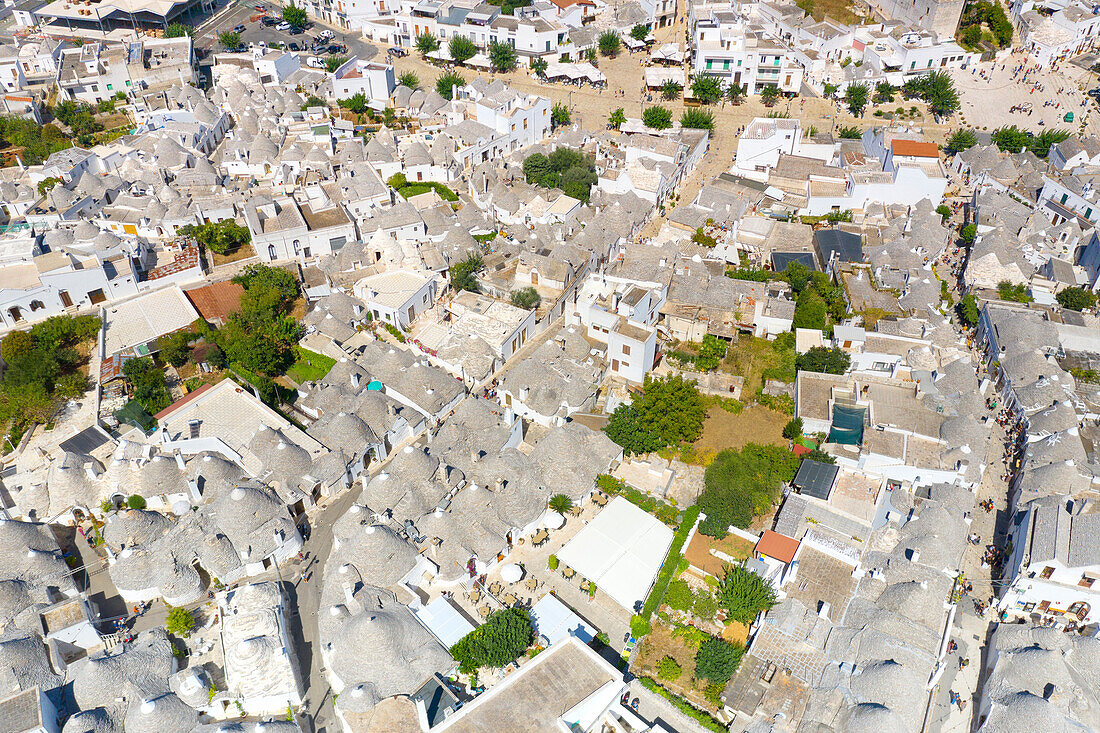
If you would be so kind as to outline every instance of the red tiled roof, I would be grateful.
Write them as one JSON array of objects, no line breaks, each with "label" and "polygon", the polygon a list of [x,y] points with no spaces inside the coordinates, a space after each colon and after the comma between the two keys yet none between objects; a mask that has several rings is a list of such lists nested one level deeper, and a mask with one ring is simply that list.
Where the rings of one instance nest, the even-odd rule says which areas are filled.
[{"label": "red tiled roof", "polygon": [[174,258],[172,262],[156,267],[148,272],[146,276],[146,280],[155,280],[197,267],[199,264],[199,252],[197,247],[193,246],[186,246],[174,254]]},{"label": "red tiled roof", "polygon": [[244,291],[242,286],[231,281],[224,281],[184,291],[191,302],[204,320],[210,321],[220,319],[224,321],[229,315],[239,310],[241,297]]},{"label": "red tiled roof", "polygon": [[765,530],[755,549],[758,553],[771,557],[784,563],[789,563],[793,561],[799,545],[799,541],[795,539],[770,530]]},{"label": "red tiled roof", "polygon": [[894,155],[901,156],[935,158],[939,158],[939,148],[935,143],[929,142],[923,142],[900,139],[894,139],[892,142],[892,150]]},{"label": "red tiled roof", "polygon": [[162,419],[173,412],[214,387],[214,384],[204,384],[191,392],[184,397],[165,408],[153,416],[158,421]]}]

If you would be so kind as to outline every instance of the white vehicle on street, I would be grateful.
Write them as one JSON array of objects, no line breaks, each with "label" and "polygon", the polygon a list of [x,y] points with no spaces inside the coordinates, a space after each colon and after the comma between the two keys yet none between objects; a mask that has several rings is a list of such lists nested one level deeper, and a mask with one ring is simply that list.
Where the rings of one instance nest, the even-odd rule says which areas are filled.
[{"label": "white vehicle on street", "polygon": [[284,21],[276,25],[276,29],[280,31],[285,31],[289,30],[291,26],[288,22]]},{"label": "white vehicle on street", "polygon": [[309,67],[320,69],[325,67],[324,63],[319,57],[313,56],[309,56],[306,62]]}]

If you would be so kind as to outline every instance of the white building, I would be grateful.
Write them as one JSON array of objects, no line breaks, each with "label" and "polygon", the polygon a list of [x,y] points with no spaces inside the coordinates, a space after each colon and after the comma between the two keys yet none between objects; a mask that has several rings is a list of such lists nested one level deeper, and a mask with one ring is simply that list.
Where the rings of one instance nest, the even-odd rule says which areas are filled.
[{"label": "white building", "polygon": [[700,16],[695,26],[693,38],[694,55],[692,70],[693,74],[711,74],[721,77],[724,85],[736,84],[747,87],[748,94],[760,94],[765,86],[776,86],[784,93],[797,93],[801,87],[804,71],[785,46],[764,37],[762,29],[751,29],[745,21],[732,11],[710,11]]},{"label": "white building", "polygon": [[433,306],[439,283],[437,276],[427,277],[409,270],[395,270],[368,276],[355,283],[354,288],[355,295],[365,302],[374,319],[394,326],[403,331],[407,330],[419,315]]},{"label": "white building", "polygon": [[334,98],[338,100],[346,99],[362,93],[370,106],[379,109],[386,107],[396,86],[393,66],[358,59],[353,56],[332,73],[331,79]]},{"label": "white building", "polygon": [[633,383],[641,383],[653,365],[656,352],[656,325],[667,294],[667,286],[659,283],[636,281],[594,273],[589,275],[579,290],[572,311],[567,313],[567,322],[586,326],[588,338],[607,344],[607,357],[610,373]]},{"label": "white building", "polygon": [[1094,541],[1100,531],[1100,513],[1093,511],[1094,506],[1060,497],[1053,497],[1049,500],[1037,500],[1016,514],[1012,530],[1012,553],[1006,565],[1005,576],[1007,583],[999,602],[1000,609],[1011,616],[1026,618],[1038,613],[1046,623],[1065,624],[1071,622],[1080,625],[1096,622],[1100,617],[1100,576],[1100,543]]}]

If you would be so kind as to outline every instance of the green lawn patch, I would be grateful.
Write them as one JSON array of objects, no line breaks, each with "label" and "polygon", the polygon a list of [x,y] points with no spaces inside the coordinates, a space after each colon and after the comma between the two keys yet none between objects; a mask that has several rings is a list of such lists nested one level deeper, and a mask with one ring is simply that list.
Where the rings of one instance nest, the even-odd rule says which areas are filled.
[{"label": "green lawn patch", "polygon": [[407,199],[433,190],[444,200],[450,202],[457,202],[459,199],[458,195],[450,188],[438,182],[418,182],[411,183],[399,189],[398,192],[401,196]]},{"label": "green lawn patch", "polygon": [[298,384],[310,381],[316,381],[323,378],[335,364],[335,360],[327,356],[297,346],[295,350],[296,357],[295,361],[287,371],[285,375]]}]

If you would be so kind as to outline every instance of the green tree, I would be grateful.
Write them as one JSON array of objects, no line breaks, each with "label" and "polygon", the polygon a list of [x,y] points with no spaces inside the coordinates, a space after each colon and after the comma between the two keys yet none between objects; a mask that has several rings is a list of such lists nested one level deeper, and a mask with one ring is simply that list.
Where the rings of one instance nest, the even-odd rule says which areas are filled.
[{"label": "green tree", "polygon": [[779,87],[773,84],[769,84],[763,88],[760,94],[762,102],[768,107],[772,107],[778,100],[780,96]]},{"label": "green tree", "polygon": [[680,96],[683,87],[673,79],[668,79],[662,84],[661,89],[662,97],[666,100],[673,100]]},{"label": "green tree", "polygon": [[157,368],[152,359],[147,357],[129,359],[123,366],[123,373],[130,383],[133,391],[133,399],[139,403],[145,411],[152,415],[166,408],[172,401],[165,380],[163,372]]},{"label": "green tree", "polygon": [[534,153],[525,159],[523,165],[524,176],[527,183],[550,188],[556,187],[558,176],[551,166],[548,157],[541,153]]},{"label": "green tree", "polygon": [[702,104],[712,104],[717,102],[722,99],[723,95],[722,83],[721,78],[713,74],[699,74],[693,78],[691,84],[692,96],[699,100]]},{"label": "green tree", "polygon": [[707,111],[698,109],[687,109],[681,116],[680,123],[683,128],[714,130],[714,115]]},{"label": "green tree", "polygon": [[341,99],[337,100],[338,106],[357,114],[365,112],[367,108],[367,101],[364,93],[360,92],[345,99]]},{"label": "green tree", "polygon": [[823,84],[823,94],[824,98],[829,99],[833,99],[840,89],[839,85],[828,83]]},{"label": "green tree", "polygon": [[741,623],[749,624],[756,620],[759,613],[773,607],[777,601],[776,592],[768,581],[741,566],[730,567],[720,582],[716,594],[720,606],[726,610],[728,618]]},{"label": "green tree", "polygon": [[305,100],[301,106],[301,111],[305,111],[311,107],[320,107],[324,108],[327,107],[327,103],[321,98],[311,93]]},{"label": "green tree", "polygon": [[665,656],[658,664],[657,674],[659,679],[667,681],[673,681],[680,678],[682,674],[682,667],[675,659],[670,656]]},{"label": "green tree", "polygon": [[463,77],[455,71],[449,71],[439,76],[436,81],[436,91],[445,99],[449,101],[453,99],[453,89],[460,88],[464,87],[466,83]]},{"label": "green tree", "polygon": [[1059,304],[1064,308],[1076,311],[1080,311],[1094,307],[1097,300],[1095,293],[1080,287],[1070,287],[1062,290],[1057,293],[1056,298]]},{"label": "green tree", "polygon": [[739,450],[727,450],[720,452],[706,469],[704,476],[704,489],[696,504],[707,517],[699,526],[700,533],[717,538],[725,537],[731,525],[748,529],[754,517],[770,512],[781,496],[783,484],[793,479],[801,461],[785,446],[759,445],[750,443]]},{"label": "green tree", "polygon": [[504,72],[509,72],[515,70],[518,64],[517,55],[515,50],[510,44],[494,41],[489,44],[489,57],[492,70],[499,73]]},{"label": "green tree", "polygon": [[643,43],[649,34],[649,29],[648,25],[642,24],[637,24],[631,29],[630,34],[633,39]]},{"label": "green tree", "polygon": [[947,116],[958,110],[960,106],[959,96],[950,75],[943,71],[936,70],[920,78],[920,98],[927,103],[930,111],[937,116]]},{"label": "green tree", "polygon": [[614,58],[619,52],[621,48],[621,39],[615,31],[607,30],[599,36],[598,43],[600,54],[604,56]]},{"label": "green tree", "polygon": [[544,78],[549,63],[544,59],[540,57],[537,57],[530,62],[530,66],[533,73],[540,78]]},{"label": "green tree", "polygon": [[959,129],[950,134],[946,141],[945,150],[950,154],[955,154],[975,146],[978,142],[976,135],[973,130],[967,129]]},{"label": "green tree", "polygon": [[798,417],[794,417],[785,424],[782,433],[783,437],[791,440],[795,440],[801,437],[803,432],[803,420]]},{"label": "green tree", "polygon": [[672,609],[682,611],[687,611],[691,609],[694,599],[694,595],[689,585],[683,580],[678,579],[670,582],[667,587],[663,601]]},{"label": "green tree", "polygon": [[721,360],[725,358],[729,343],[711,334],[706,334],[703,339],[700,345],[699,352],[695,360],[695,365],[700,371],[707,372],[716,370],[720,364]]},{"label": "green tree", "polygon": [[129,508],[135,510],[141,510],[146,508],[147,504],[146,499],[140,495],[135,494],[128,497],[126,503]]},{"label": "green tree", "polygon": [[796,357],[796,368],[800,371],[805,371],[835,374],[845,374],[850,364],[850,358],[848,354],[837,348],[829,348],[822,346],[815,346]]},{"label": "green tree", "polygon": [[1014,284],[1006,280],[998,282],[997,290],[999,298],[1006,301],[1022,303],[1027,303],[1033,300],[1032,296],[1029,294],[1027,285],[1020,283]]},{"label": "green tree", "polygon": [[34,338],[28,331],[12,331],[0,341],[0,356],[8,364],[19,359],[32,355],[39,346]]},{"label": "green tree", "polygon": [[888,82],[883,81],[875,84],[874,101],[877,104],[884,104],[893,102],[897,91],[895,87]]},{"label": "green tree", "polygon": [[163,335],[156,340],[155,347],[160,358],[165,362],[177,367],[182,366],[188,359],[190,352],[189,342],[195,337],[190,331],[178,331],[173,333]]},{"label": "green tree", "polygon": [[726,87],[726,97],[733,105],[738,105],[744,100],[747,95],[747,86],[734,83],[732,83]]},{"label": "green tree", "polygon": [[991,135],[991,141],[1002,151],[1013,153],[1019,153],[1028,146],[1030,139],[1030,135],[1026,132],[1020,129],[1015,125],[1010,125],[995,129]]},{"label": "green tree", "polygon": [[551,510],[563,515],[569,512],[574,506],[572,499],[566,494],[559,493],[552,496],[549,500],[548,505]]},{"label": "green tree", "polygon": [[951,207],[945,204],[940,204],[935,210],[941,217],[941,223],[946,223],[949,218],[951,217],[952,213]]},{"label": "green tree", "polygon": [[304,28],[308,22],[306,10],[298,6],[292,2],[283,9],[282,14],[283,20],[295,28]]},{"label": "green tree", "polygon": [[571,121],[571,116],[569,108],[563,103],[560,102],[553,105],[551,112],[551,123],[553,128],[569,125]]},{"label": "green tree", "polygon": [[163,38],[180,38],[193,35],[194,31],[193,27],[176,22],[168,25],[163,34]]},{"label": "green tree", "polygon": [[347,58],[343,56],[331,56],[326,58],[324,62],[326,70],[330,73],[334,72],[342,66],[347,60]]},{"label": "green tree", "polygon": [[642,114],[642,121],[646,126],[656,130],[669,129],[672,125],[672,115],[671,111],[664,107],[658,106],[652,106],[645,109]]},{"label": "green tree", "polygon": [[628,453],[637,454],[650,452],[666,446],[695,441],[701,433],[708,406],[693,382],[678,375],[660,379],[645,377],[642,396],[636,396],[631,404],[617,407],[605,429],[606,434]]},{"label": "green tree", "polygon": [[870,93],[870,89],[868,85],[864,83],[857,83],[855,84],[849,84],[845,91],[844,100],[850,113],[860,118],[869,100]]},{"label": "green tree", "polygon": [[962,320],[968,327],[976,327],[979,321],[979,312],[975,296],[969,292],[960,299],[959,312]]},{"label": "green tree", "polygon": [[218,34],[218,41],[226,51],[235,51],[241,47],[241,38],[239,33],[231,31],[223,31]]},{"label": "green tree", "polygon": [[862,139],[862,133],[858,127],[852,126],[842,126],[838,132],[838,136],[842,139]]},{"label": "green tree", "polygon": [[526,609],[514,607],[494,612],[489,616],[486,622],[458,641],[450,650],[453,657],[459,664],[460,672],[470,674],[483,667],[494,668],[503,667],[518,658],[535,641],[535,628],[530,614]]},{"label": "green tree", "polygon": [[430,33],[426,32],[417,36],[415,46],[422,55],[426,55],[437,50],[440,44],[438,39]]},{"label": "green tree", "polygon": [[1028,149],[1032,151],[1035,155],[1041,158],[1045,158],[1048,156],[1050,147],[1065,140],[1070,136],[1070,131],[1063,129],[1044,129],[1039,135],[1031,137],[1028,144]]},{"label": "green tree", "polygon": [[218,254],[225,254],[234,251],[247,244],[251,241],[251,235],[249,230],[246,226],[238,225],[232,218],[200,225],[187,225],[180,227],[177,233],[182,236],[193,238],[203,246]]},{"label": "green tree", "polygon": [[975,223],[970,223],[963,226],[960,231],[960,238],[967,244],[972,244],[976,237],[977,231],[977,227]]},{"label": "green tree", "polygon": [[724,686],[739,666],[744,651],[743,647],[732,644],[724,639],[716,637],[711,637],[702,643],[695,657],[695,677],[708,680],[713,683]]},{"label": "green tree", "polygon": [[39,195],[43,196],[57,185],[62,182],[62,179],[57,177],[48,177],[38,183],[37,188]]},{"label": "green tree", "polygon": [[450,39],[448,50],[451,56],[456,62],[461,63],[466,61],[477,54],[477,47],[472,40],[462,35],[455,35]]},{"label": "green tree", "polygon": [[169,634],[184,638],[188,638],[194,629],[196,624],[193,616],[187,609],[180,607],[174,607],[169,610],[166,622],[166,629]]},{"label": "green tree", "polygon": [[827,324],[828,309],[825,302],[818,293],[811,289],[807,289],[800,294],[797,300],[792,326],[793,329],[803,328],[820,330],[824,330]]},{"label": "green tree", "polygon": [[463,290],[473,292],[480,292],[480,285],[476,277],[477,272],[483,268],[483,259],[478,254],[470,254],[463,260],[454,265],[450,269],[450,281],[452,289],[456,291]]},{"label": "green tree", "polygon": [[529,286],[512,291],[510,299],[512,305],[523,310],[530,310],[538,307],[541,301],[541,297],[535,288]]},{"label": "green tree", "polygon": [[625,110],[621,107],[614,110],[609,117],[609,126],[614,129],[619,129],[626,121]]}]

